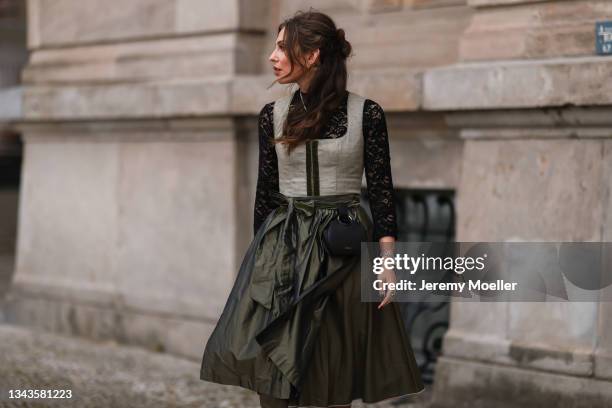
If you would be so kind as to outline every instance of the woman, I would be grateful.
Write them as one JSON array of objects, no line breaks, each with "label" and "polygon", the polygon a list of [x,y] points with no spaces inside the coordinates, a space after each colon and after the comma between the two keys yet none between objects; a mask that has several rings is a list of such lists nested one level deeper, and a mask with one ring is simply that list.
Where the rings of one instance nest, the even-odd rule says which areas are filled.
[{"label": "woman", "polygon": [[[367,229],[368,239],[378,241],[384,254],[391,256],[397,232],[385,114],[379,105],[346,90],[346,60],[352,49],[343,32],[325,13],[299,12],[279,25],[275,48],[269,58],[280,84],[298,83],[299,90],[264,106],[259,115],[259,168],[254,214],[254,238],[246,254],[224,310],[204,352],[200,377],[204,380],[244,387],[258,392],[262,407],[314,406],[319,407],[349,407],[354,399],[360,398],[369,403],[421,391],[424,387],[396,303],[391,303],[393,292],[386,293],[380,304],[360,302],[360,256],[336,256],[331,254],[322,236],[323,231],[337,215],[339,205],[347,205]],[[358,203],[364,167],[374,226]],[[381,278],[389,282],[396,280],[393,271],[385,271]]]}]

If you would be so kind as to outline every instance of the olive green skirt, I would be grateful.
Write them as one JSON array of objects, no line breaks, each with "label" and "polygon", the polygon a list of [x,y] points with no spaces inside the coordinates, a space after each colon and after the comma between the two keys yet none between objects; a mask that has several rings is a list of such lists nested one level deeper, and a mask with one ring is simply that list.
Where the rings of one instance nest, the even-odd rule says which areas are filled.
[{"label": "olive green skirt", "polygon": [[360,256],[342,257],[328,254],[322,236],[323,230],[337,215],[337,206],[342,203],[349,205],[368,230],[368,238],[372,238],[372,225],[356,194],[320,196],[288,197],[276,192],[278,207],[270,213],[257,232],[246,253],[222,314],[205,347],[200,374],[202,380],[242,387],[277,398],[288,399],[290,406],[309,406],[324,407],[349,404],[357,398],[369,403],[422,391],[424,387],[398,307],[394,302],[378,310],[377,303],[361,302],[360,273]]}]

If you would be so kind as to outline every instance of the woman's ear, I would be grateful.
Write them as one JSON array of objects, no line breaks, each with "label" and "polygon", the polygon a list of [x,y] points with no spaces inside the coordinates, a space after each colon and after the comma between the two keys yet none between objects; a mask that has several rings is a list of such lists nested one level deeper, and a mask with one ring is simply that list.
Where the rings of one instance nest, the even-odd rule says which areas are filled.
[{"label": "woman's ear", "polygon": [[311,68],[319,64],[319,59],[320,51],[321,50],[317,49],[309,53],[308,57],[307,62],[308,67]]}]

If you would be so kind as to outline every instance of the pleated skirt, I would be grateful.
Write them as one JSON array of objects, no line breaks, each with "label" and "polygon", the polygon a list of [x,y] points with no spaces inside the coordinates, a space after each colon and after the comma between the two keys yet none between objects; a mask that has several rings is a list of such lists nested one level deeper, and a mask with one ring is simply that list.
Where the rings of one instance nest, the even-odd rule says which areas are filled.
[{"label": "pleated skirt", "polygon": [[276,197],[279,205],[265,220],[249,246],[223,311],[205,347],[200,374],[202,380],[243,387],[276,398],[287,399],[292,407],[329,407],[348,404],[357,399],[372,403],[423,391],[424,387],[404,323],[397,304],[391,303],[378,310],[375,303],[361,302],[361,256],[334,256],[329,254],[323,240],[323,230],[337,215],[337,205],[349,205],[372,237],[372,225],[356,194],[325,196],[287,197],[278,193]]}]

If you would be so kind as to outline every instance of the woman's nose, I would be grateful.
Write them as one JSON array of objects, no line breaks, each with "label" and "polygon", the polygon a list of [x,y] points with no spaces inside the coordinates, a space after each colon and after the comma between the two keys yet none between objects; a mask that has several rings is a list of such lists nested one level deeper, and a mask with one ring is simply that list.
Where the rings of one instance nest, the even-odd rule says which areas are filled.
[{"label": "woman's nose", "polygon": [[269,61],[274,62],[275,62],[276,56],[275,57],[275,53],[276,52],[272,51],[269,57]]}]

